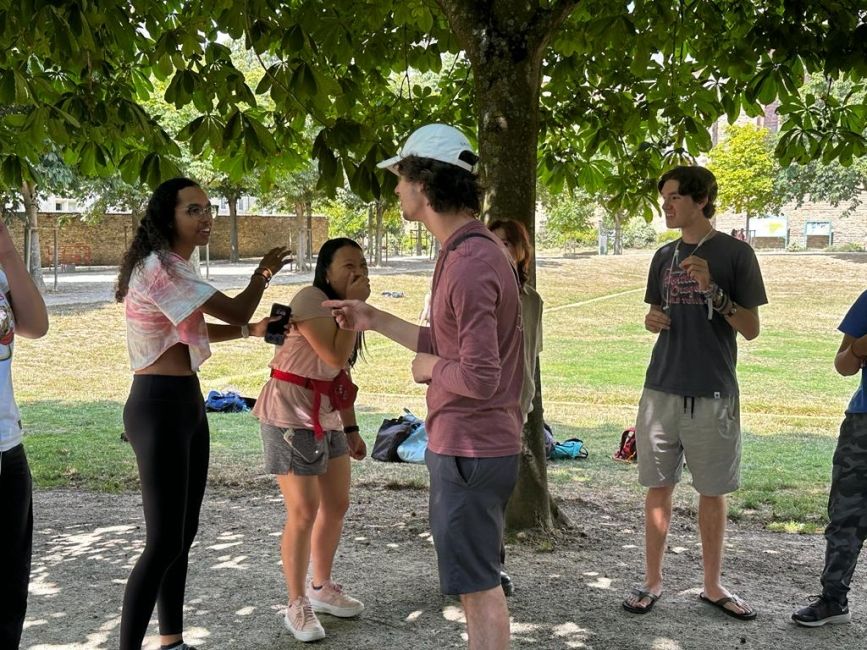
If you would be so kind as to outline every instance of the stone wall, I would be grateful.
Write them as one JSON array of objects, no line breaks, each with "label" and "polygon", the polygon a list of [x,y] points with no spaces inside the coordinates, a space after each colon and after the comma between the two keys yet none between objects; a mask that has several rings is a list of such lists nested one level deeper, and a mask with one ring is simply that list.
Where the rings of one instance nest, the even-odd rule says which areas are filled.
[{"label": "stone wall", "polygon": [[[827,237],[819,236],[811,236],[808,241],[805,231],[805,224],[809,221],[831,221],[833,245],[856,244],[867,248],[867,193],[863,193],[861,197],[862,203],[850,215],[842,216],[848,206],[847,202],[836,207],[824,202],[809,203],[797,208],[795,204],[785,205],[778,213],[788,218],[789,244],[794,244],[806,248],[824,248],[827,244]],[[716,218],[716,229],[729,233],[734,229],[745,228],[745,216],[728,213],[719,213]],[[777,240],[781,248],[783,244],[783,240]]]},{"label": "stone wall", "polygon": [[[132,238],[134,230],[132,215],[127,214],[109,214],[96,223],[85,223],[75,214],[50,213],[40,213],[38,217],[40,245],[43,267],[53,265],[55,235],[57,240],[58,258],[59,265],[118,265]],[[259,257],[276,245],[290,245],[294,239],[296,217],[292,216],[266,216],[245,215],[237,217],[238,225],[239,253],[241,257]],[[215,219],[210,242],[210,259],[229,259],[229,217],[221,215]],[[326,240],[328,235],[328,218],[323,216],[313,216],[312,221],[314,254]],[[16,220],[10,229],[19,251],[23,249],[23,222]]]}]

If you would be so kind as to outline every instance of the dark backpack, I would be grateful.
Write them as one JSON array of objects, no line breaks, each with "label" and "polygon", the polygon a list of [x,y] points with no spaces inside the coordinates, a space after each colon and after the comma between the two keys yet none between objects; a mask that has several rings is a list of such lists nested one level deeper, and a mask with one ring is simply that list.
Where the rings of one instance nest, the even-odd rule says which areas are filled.
[{"label": "dark backpack", "polygon": [[211,390],[208,394],[205,402],[206,412],[229,412],[229,413],[250,411],[250,407],[246,399],[233,391],[223,391]]},{"label": "dark backpack", "polygon": [[553,432],[549,424],[543,421],[544,443],[546,458],[551,458],[554,450],[555,444],[555,440]]},{"label": "dark backpack", "polygon": [[618,461],[627,462],[633,462],[637,461],[637,451],[634,426],[623,431],[619,447],[617,451],[613,455],[613,459]]},{"label": "dark backpack", "polygon": [[397,452],[398,447],[407,439],[414,428],[421,420],[408,412],[397,418],[385,419],[378,430],[371,455],[372,459],[384,462],[402,462]]}]

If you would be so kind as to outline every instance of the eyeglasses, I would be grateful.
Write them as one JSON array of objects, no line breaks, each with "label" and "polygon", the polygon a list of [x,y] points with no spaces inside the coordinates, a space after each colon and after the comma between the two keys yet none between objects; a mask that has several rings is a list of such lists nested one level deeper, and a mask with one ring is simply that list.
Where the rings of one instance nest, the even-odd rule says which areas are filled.
[{"label": "eyeglasses", "polygon": [[185,211],[187,215],[194,219],[211,218],[215,217],[218,212],[218,207],[211,204],[204,206],[193,204],[188,206]]}]

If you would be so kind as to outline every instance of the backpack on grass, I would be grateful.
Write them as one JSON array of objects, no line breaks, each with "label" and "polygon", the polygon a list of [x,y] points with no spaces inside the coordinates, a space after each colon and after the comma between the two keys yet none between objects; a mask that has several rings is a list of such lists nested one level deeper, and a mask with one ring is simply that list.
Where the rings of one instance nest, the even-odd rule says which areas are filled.
[{"label": "backpack on grass", "polygon": [[424,424],[421,420],[405,409],[404,415],[394,418],[384,420],[377,433],[371,455],[372,459],[384,462],[403,462],[398,453],[398,447],[406,441],[418,424]]},{"label": "backpack on grass", "polygon": [[588,451],[582,440],[578,438],[571,438],[561,442],[556,442],[549,458],[552,460],[561,460],[584,459],[588,457]]},{"label": "backpack on grass", "polygon": [[623,431],[618,449],[613,455],[614,460],[625,462],[637,462],[637,450],[635,436],[635,430],[633,426]]}]

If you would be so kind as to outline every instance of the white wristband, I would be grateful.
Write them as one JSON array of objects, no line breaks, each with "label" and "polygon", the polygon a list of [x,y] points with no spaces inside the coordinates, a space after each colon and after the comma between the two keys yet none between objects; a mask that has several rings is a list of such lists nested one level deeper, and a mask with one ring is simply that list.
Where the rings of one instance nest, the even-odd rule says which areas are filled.
[{"label": "white wristband", "polygon": [[249,336],[249,328],[247,324],[241,326],[241,338],[248,338]]}]

